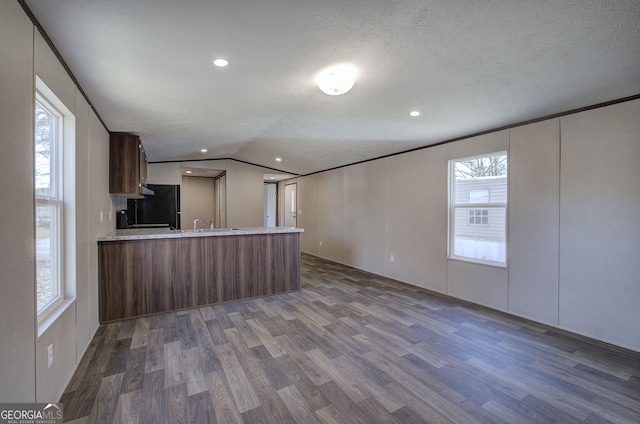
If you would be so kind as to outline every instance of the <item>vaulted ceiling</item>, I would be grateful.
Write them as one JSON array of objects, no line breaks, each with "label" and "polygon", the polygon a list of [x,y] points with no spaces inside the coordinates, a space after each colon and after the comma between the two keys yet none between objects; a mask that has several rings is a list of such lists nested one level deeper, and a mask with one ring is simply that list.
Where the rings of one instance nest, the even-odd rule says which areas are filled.
[{"label": "vaulted ceiling", "polygon": [[[25,0],[80,84],[109,130],[140,134],[150,162],[199,159],[232,158],[292,173],[304,174],[365,160],[640,93],[640,1],[554,0],[458,0],[238,0],[234,1],[118,0]],[[340,96],[324,95],[313,82],[316,72],[333,63],[351,63],[360,71],[352,91]],[[224,69],[213,66],[212,60],[221,57],[230,61]],[[408,115],[413,109],[421,113],[415,118]]]}]

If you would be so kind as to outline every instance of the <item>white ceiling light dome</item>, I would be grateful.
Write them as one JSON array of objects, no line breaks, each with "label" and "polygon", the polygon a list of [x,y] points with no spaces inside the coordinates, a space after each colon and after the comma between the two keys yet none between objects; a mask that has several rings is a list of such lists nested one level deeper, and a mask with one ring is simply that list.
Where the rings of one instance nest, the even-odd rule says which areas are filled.
[{"label": "white ceiling light dome", "polygon": [[328,95],[341,95],[347,93],[353,86],[358,75],[358,71],[356,67],[352,65],[344,63],[340,63],[326,68],[318,73],[315,78],[314,81],[323,92]]}]

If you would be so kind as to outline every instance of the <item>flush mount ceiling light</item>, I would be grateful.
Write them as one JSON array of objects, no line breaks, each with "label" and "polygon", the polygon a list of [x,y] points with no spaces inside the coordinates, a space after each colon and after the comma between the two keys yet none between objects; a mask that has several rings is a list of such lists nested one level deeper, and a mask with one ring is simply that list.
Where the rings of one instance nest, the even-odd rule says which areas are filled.
[{"label": "flush mount ceiling light", "polygon": [[353,86],[358,73],[356,68],[352,65],[346,64],[337,64],[324,69],[317,74],[314,80],[320,89],[322,91],[326,94],[335,96],[347,93]]},{"label": "flush mount ceiling light", "polygon": [[420,113],[421,112],[413,110],[415,111],[412,111],[408,114],[412,117],[416,117],[420,115]]},{"label": "flush mount ceiling light", "polygon": [[228,60],[222,58],[218,58],[213,61],[213,64],[218,67],[225,67],[229,64]]},{"label": "flush mount ceiling light", "polygon": [[278,162],[281,162],[282,160],[282,158],[278,157],[277,157],[274,159]]},{"label": "flush mount ceiling light", "polygon": [[208,149],[204,148],[200,150],[202,152],[200,153],[204,153],[208,152]]}]

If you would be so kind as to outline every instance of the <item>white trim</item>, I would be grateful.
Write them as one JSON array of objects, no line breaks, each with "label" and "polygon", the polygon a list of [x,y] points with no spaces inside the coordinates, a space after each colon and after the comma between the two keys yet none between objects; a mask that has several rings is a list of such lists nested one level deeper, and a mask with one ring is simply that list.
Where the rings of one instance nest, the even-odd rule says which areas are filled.
[{"label": "white trim", "polygon": [[495,261],[489,261],[475,258],[467,257],[453,255],[447,258],[448,261],[454,261],[467,263],[471,263],[497,268],[504,269],[508,269],[506,263],[499,262]]},{"label": "white trim", "polygon": [[[75,157],[76,121],[73,113],[36,74],[36,91],[34,97],[34,106],[38,101],[49,111],[58,115],[59,121],[56,130],[55,146],[52,146],[54,157],[51,171],[55,174],[51,182],[55,187],[50,196],[37,196],[35,192],[35,173],[34,177],[34,205],[36,209],[40,205],[50,205],[56,207],[59,217],[58,221],[57,242],[59,246],[57,250],[58,273],[58,295],[38,313],[36,300],[36,318],[38,338],[42,336],[58,318],[64,314],[75,301],[76,290],[75,211]],[[33,282],[37,285],[37,279]]]}]

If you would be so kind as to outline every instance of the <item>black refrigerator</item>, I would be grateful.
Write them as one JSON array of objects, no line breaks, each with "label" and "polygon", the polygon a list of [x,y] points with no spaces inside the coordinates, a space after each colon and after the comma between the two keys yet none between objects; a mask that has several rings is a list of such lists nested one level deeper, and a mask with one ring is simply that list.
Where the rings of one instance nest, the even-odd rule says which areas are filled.
[{"label": "black refrigerator", "polygon": [[143,199],[127,199],[127,215],[128,228],[141,228],[168,227],[172,229],[178,229],[180,224],[180,185],[172,185],[149,184],[146,186],[156,194],[151,196],[147,196]]}]

